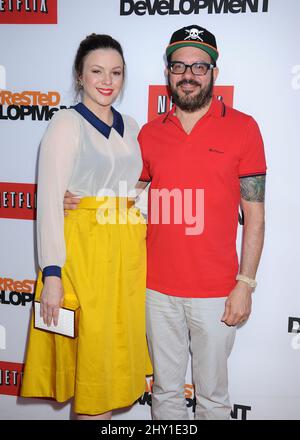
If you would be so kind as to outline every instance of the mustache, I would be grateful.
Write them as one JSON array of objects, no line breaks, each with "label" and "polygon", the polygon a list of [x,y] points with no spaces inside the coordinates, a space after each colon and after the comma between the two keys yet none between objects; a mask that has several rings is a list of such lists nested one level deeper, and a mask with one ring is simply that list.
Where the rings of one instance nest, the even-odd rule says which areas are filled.
[{"label": "mustache", "polygon": [[184,79],[180,81],[175,85],[178,87],[184,85],[191,84],[189,85],[200,86],[202,85],[196,81],[192,79]]}]

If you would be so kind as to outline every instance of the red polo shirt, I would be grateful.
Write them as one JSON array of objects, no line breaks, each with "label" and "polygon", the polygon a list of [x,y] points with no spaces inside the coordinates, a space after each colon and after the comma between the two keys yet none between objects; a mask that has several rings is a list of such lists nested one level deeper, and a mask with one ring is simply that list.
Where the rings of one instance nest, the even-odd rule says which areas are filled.
[{"label": "red polo shirt", "polygon": [[175,107],[168,113],[143,126],[139,136],[144,164],[141,180],[151,181],[149,195],[147,245],[148,256],[147,277],[147,287],[169,295],[188,297],[219,297],[228,295],[236,283],[235,278],[238,271],[238,261],[236,249],[236,239],[240,198],[240,177],[265,174],[266,165],[262,138],[257,124],[252,117],[226,106],[220,101],[214,98],[208,112],[197,123],[189,135],[185,132],[179,120],[174,114]]}]

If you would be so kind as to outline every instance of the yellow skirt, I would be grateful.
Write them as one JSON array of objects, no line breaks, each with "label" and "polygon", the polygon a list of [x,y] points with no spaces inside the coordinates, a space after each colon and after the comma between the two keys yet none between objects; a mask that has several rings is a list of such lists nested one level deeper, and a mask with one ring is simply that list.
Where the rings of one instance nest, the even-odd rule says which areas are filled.
[{"label": "yellow skirt", "polygon": [[[124,208],[123,198],[106,198],[106,202],[98,202],[95,197],[85,197],[81,201],[77,210],[69,211],[65,221],[66,262],[62,270],[62,281],[64,289],[64,306],[70,308],[80,307],[79,333],[76,339],[66,337],[35,329],[31,326],[21,393],[22,397],[38,397],[53,398],[62,403],[74,396],[74,410],[78,413],[93,415],[128,406],[135,402],[145,391],[145,375],[153,374],[146,341],[145,316],[146,248],[145,243],[146,225],[137,209],[126,199]],[[38,278],[35,298],[39,299],[43,286],[40,273]]]}]

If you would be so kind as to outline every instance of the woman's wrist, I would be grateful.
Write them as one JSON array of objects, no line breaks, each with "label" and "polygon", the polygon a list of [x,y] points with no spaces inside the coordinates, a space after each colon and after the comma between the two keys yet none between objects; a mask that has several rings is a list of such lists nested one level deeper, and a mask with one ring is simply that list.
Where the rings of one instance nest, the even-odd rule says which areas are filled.
[{"label": "woman's wrist", "polygon": [[51,277],[56,277],[61,278],[61,267],[52,265],[53,266],[47,266],[43,269],[42,280],[44,282],[46,278]]}]

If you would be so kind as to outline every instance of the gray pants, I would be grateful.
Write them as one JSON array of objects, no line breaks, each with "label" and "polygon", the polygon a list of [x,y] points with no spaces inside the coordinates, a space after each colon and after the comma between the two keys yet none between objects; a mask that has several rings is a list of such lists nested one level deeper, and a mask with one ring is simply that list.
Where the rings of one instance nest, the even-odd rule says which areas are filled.
[{"label": "gray pants", "polygon": [[231,408],[229,400],[228,389],[227,361],[233,346],[236,331],[236,327],[230,327],[220,321],[224,311],[226,298],[184,298],[171,296],[147,289],[146,302],[147,334],[150,354],[154,369],[154,380],[152,398],[152,416],[154,420],[185,420],[189,419],[184,392],[185,380],[190,348],[192,355],[192,377],[195,388],[196,404],[195,419],[229,419]]}]

